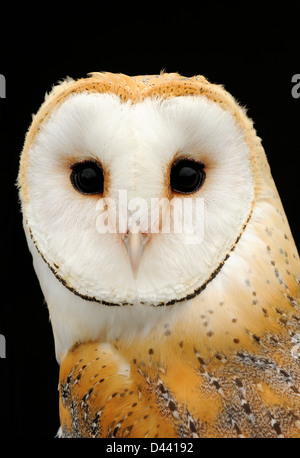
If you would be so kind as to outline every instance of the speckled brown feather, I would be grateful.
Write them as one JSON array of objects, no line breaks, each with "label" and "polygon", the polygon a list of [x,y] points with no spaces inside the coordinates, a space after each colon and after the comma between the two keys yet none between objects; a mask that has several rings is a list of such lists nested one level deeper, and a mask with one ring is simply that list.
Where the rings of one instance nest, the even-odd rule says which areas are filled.
[{"label": "speckled brown feather", "polygon": [[[245,285],[246,296],[239,300],[241,310],[237,317],[222,321],[223,332],[215,332],[214,319],[218,320],[218,309],[225,308],[225,303],[209,304],[201,308],[200,298],[195,299],[186,321],[173,327],[166,322],[145,338],[138,338],[129,342],[113,341],[109,350],[96,341],[75,346],[66,356],[61,365],[60,380],[60,416],[64,436],[111,437],[257,437],[300,437],[300,413],[299,328],[299,310],[296,300],[298,287],[292,280],[280,296],[261,301],[259,290],[253,295],[256,282],[251,279],[252,287]],[[118,359],[121,355],[130,364],[130,370],[124,374],[118,374],[120,366]],[[253,323],[247,321],[247,328],[240,316],[245,307],[247,312],[253,311]],[[195,322],[196,310],[200,319]],[[233,295],[226,300],[237,300]]]},{"label": "speckled brown feather", "polygon": [[[170,306],[170,321],[161,323],[147,335],[109,342],[89,342],[76,344],[63,358],[60,371],[60,414],[63,436],[98,437],[188,437],[300,437],[300,394],[299,257],[259,138],[244,111],[221,86],[211,84],[202,76],[186,78],[176,74],[130,77],[123,75],[93,73],[90,78],[64,82],[53,90],[35,118],[28,134],[23,152],[19,179],[22,184],[23,199],[26,203],[25,172],[28,148],[33,142],[40,125],[70,94],[83,91],[116,93],[122,101],[140,102],[147,97],[176,97],[184,95],[201,95],[217,103],[232,114],[243,131],[250,148],[255,193],[251,217],[237,241],[234,251],[222,269],[223,286],[216,289],[214,279],[208,284],[206,289],[187,303]],[[262,220],[255,208],[263,203],[264,212]],[[238,272],[234,268],[235,259],[243,260]],[[174,319],[174,312],[183,307],[179,320]],[[246,243],[250,233],[255,242],[250,246]]]}]

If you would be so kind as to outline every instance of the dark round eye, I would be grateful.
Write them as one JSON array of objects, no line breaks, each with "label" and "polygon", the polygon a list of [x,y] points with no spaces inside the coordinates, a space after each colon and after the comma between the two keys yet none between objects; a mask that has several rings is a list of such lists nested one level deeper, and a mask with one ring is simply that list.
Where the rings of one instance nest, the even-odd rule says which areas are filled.
[{"label": "dark round eye", "polygon": [[170,179],[170,184],[173,191],[178,192],[184,194],[188,194],[196,192],[200,188],[204,182],[206,174],[205,173],[203,164],[192,160],[185,159],[181,159],[174,162],[171,168]]},{"label": "dark round eye", "polygon": [[103,170],[99,163],[95,161],[83,161],[85,162],[76,163],[71,166],[72,172],[70,176],[71,182],[75,189],[79,192],[83,194],[103,194],[104,180]]}]

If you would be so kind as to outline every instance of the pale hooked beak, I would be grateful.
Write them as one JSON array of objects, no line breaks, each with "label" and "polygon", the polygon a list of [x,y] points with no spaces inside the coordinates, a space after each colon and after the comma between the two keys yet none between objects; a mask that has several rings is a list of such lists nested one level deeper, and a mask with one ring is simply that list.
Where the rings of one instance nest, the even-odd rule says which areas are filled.
[{"label": "pale hooked beak", "polygon": [[139,233],[141,232],[134,233],[129,231],[123,235],[122,238],[124,242],[129,258],[134,278],[136,278],[141,259],[143,253],[146,245],[152,235],[148,233]]}]

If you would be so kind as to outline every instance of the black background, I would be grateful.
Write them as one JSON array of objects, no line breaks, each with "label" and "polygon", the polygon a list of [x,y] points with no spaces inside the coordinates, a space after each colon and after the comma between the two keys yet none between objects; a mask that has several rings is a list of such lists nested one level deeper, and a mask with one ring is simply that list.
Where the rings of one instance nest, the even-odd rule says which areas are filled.
[{"label": "black background", "polygon": [[65,39],[61,45],[44,49],[43,44],[39,47],[39,38],[32,33],[32,41],[27,42],[27,46],[15,48],[6,41],[10,51],[0,64],[0,73],[6,77],[6,99],[0,99],[0,139],[2,200],[1,225],[1,268],[2,290],[0,314],[0,334],[5,335],[7,347],[6,359],[0,359],[0,437],[54,437],[59,427],[58,408],[58,377],[59,369],[55,359],[53,337],[47,309],[32,266],[32,262],[23,233],[20,210],[15,182],[17,177],[19,157],[27,130],[31,122],[31,114],[36,112],[53,85],[68,75],[76,79],[92,71],[122,72],[130,75],[141,74],[155,74],[164,69],[168,72],[178,72],[186,76],[202,74],[212,82],[222,84],[242,105],[247,107],[249,116],[254,120],[258,134],[263,140],[263,145],[296,242],[299,246],[299,228],[297,219],[299,208],[300,99],[292,98],[292,76],[300,72],[300,54],[295,43],[286,43],[281,40],[273,41],[269,47],[257,42],[255,47],[238,48],[239,37],[229,46],[220,41],[218,47],[211,50],[201,40],[193,49],[185,47],[174,49],[172,40],[167,39],[159,46],[135,49],[135,40],[128,46],[121,40],[104,52],[101,43],[101,34],[99,31],[99,43],[94,41],[92,52],[85,47],[74,47],[71,39]]}]

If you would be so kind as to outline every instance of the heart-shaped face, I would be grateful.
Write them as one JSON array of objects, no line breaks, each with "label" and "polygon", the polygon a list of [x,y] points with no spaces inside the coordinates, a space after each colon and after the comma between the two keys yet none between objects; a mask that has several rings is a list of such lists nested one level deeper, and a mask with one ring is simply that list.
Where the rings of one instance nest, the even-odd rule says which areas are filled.
[{"label": "heart-shaped face", "polygon": [[25,209],[27,227],[39,253],[59,280],[68,288],[85,299],[108,304],[141,304],[148,305],[173,304],[197,295],[217,273],[234,248],[249,218],[254,195],[250,147],[240,126],[234,116],[220,105],[200,94],[186,95],[181,84],[174,85],[175,97],[165,96],[171,94],[170,83],[165,83],[156,91],[150,85],[143,97],[131,97],[127,94],[126,100],[111,92],[90,92],[83,87],[77,92],[71,92],[62,99],[56,96],[57,102],[40,124],[26,153],[26,168],[24,172],[24,186],[27,191],[27,203]]}]

